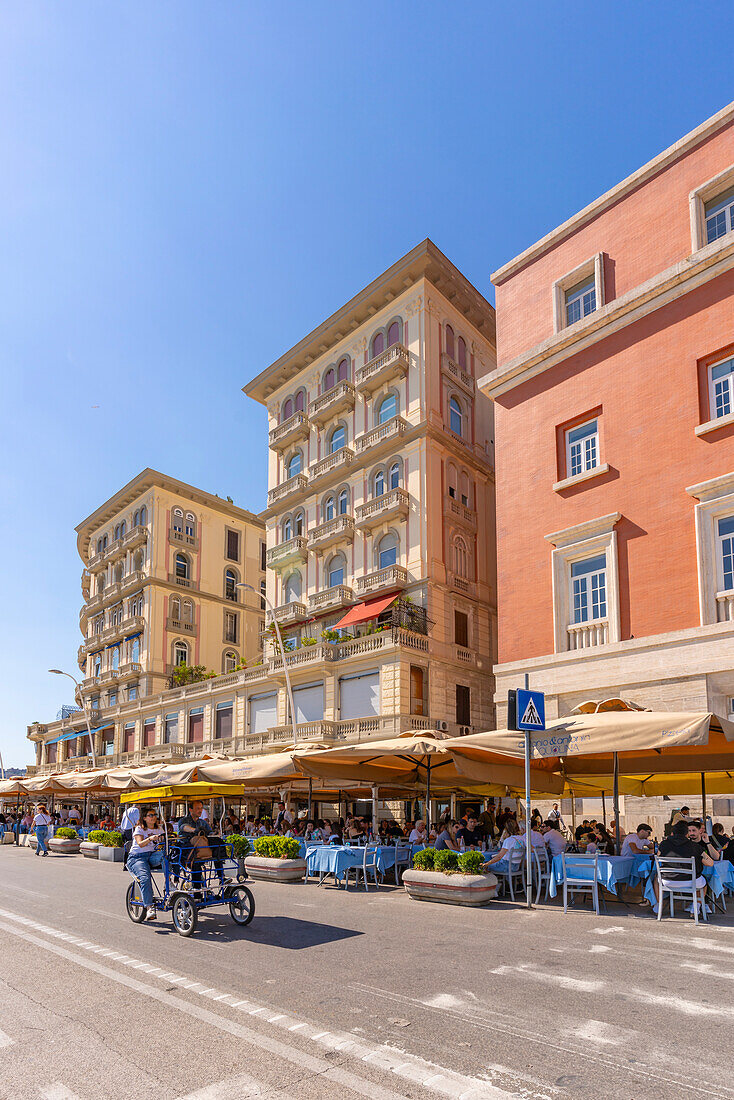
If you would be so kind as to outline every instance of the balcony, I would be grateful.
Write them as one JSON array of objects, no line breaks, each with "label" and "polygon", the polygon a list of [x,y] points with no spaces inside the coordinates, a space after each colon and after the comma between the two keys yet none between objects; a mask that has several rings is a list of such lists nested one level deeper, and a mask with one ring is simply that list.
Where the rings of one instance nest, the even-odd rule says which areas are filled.
[{"label": "balcony", "polygon": [[290,625],[305,619],[307,611],[305,604],[296,601],[273,608],[275,609],[272,617],[281,625]]},{"label": "balcony", "polygon": [[[108,684],[117,683],[119,676],[119,669],[113,669],[111,670],[106,670],[100,673],[99,677],[93,678],[89,681],[92,685],[97,684],[101,686]],[[87,680],[82,683],[86,684]]]},{"label": "balcony", "polygon": [[475,532],[477,526],[477,514],[475,510],[469,508],[456,499],[447,495],[444,502],[444,516],[451,522],[460,522]]},{"label": "balcony", "polygon": [[321,524],[309,531],[308,536],[308,549],[312,551],[320,551],[345,540],[353,540],[355,524],[353,516],[341,515],[333,519]]},{"label": "balcony", "polygon": [[361,530],[368,530],[394,518],[407,515],[409,508],[409,494],[404,488],[395,488],[364,504],[357,507],[355,517],[356,527]]},{"label": "balcony", "polygon": [[84,614],[87,616],[102,608],[104,601],[105,594],[104,591],[98,592],[89,599],[85,607],[79,615]]},{"label": "balcony", "polygon": [[281,451],[300,441],[309,439],[310,425],[308,417],[302,412],[296,413],[269,431],[269,445],[272,450]]},{"label": "balcony", "polygon": [[130,661],[120,664],[118,672],[118,680],[123,681],[136,678],[142,673],[142,665],[137,662],[128,662]]},{"label": "balcony", "polygon": [[119,584],[120,592],[124,594],[135,588],[139,587],[142,583],[145,575],[142,570],[136,570],[124,576]]},{"label": "balcony", "polygon": [[192,622],[188,622],[175,618],[169,616],[166,621],[166,626],[167,630],[179,633],[194,635],[197,631],[196,625]]},{"label": "balcony", "polygon": [[363,394],[370,394],[381,387],[384,383],[405,377],[408,371],[410,362],[408,353],[403,345],[395,344],[357,370],[355,377],[356,389]]},{"label": "balcony", "polygon": [[569,624],[567,628],[568,640],[568,649],[572,651],[605,645],[609,639],[609,627],[608,620],[604,619],[585,623]]},{"label": "balcony", "polygon": [[103,570],[106,564],[106,551],[102,551],[88,558],[87,566],[87,570],[90,574],[94,574]]},{"label": "balcony", "polygon": [[312,483],[333,473],[340,474],[349,468],[354,461],[355,457],[354,451],[348,447],[342,447],[311,466],[309,470],[309,476]]},{"label": "balcony", "polygon": [[[322,720],[308,723],[297,723],[297,738],[299,743],[304,741],[319,742],[331,742],[343,739],[336,722]],[[271,727],[268,732],[273,743],[293,743],[293,732],[292,725],[285,726]]]},{"label": "balcony", "polygon": [[309,613],[322,612],[348,606],[354,603],[354,594],[351,588],[343,585],[337,585],[321,591],[309,597]]},{"label": "balcony", "polygon": [[171,527],[169,530],[169,541],[188,548],[195,551],[199,550],[199,543],[198,536],[187,534],[184,530]]},{"label": "balcony", "polygon": [[299,473],[283,482],[268,492],[268,508],[286,499],[293,498],[305,492],[308,487],[308,478],[304,473]]},{"label": "balcony", "polygon": [[312,665],[326,662],[329,663],[339,658],[335,646],[320,643],[315,645],[302,646],[295,650],[285,654],[285,659],[282,655],[270,657],[269,666],[272,675],[276,675],[283,670],[284,662],[290,672],[295,668],[299,668],[305,665]]},{"label": "balcony", "polygon": [[470,597],[474,597],[475,593],[475,587],[474,582],[447,571],[447,583],[452,588],[463,595]]},{"label": "balcony", "polygon": [[717,621],[720,622],[734,621],[734,591],[724,591],[716,594]]},{"label": "balcony", "polygon": [[302,535],[297,535],[267,550],[266,561],[268,567],[277,570],[295,562],[305,562],[307,555],[307,538]]},{"label": "balcony", "polygon": [[145,526],[138,525],[131,528],[123,537],[121,541],[122,547],[124,551],[131,550],[146,542],[148,537],[148,528]]},{"label": "balcony", "polygon": [[474,377],[461,368],[447,353],[443,352],[441,356],[441,371],[449,380],[460,387],[464,392],[473,397],[476,390],[476,383]]},{"label": "balcony", "polygon": [[86,569],[83,569],[81,575],[81,589],[85,599],[89,599],[91,580],[90,572]]},{"label": "balcony", "polygon": [[357,579],[357,591],[359,595],[369,595],[384,590],[402,588],[407,584],[408,578],[407,571],[402,567],[394,565],[377,571]]},{"label": "balcony", "polygon": [[409,423],[401,417],[396,416],[358,437],[355,441],[355,451],[358,457],[366,457],[371,460],[384,450],[390,450],[410,428]]},{"label": "balcony", "polygon": [[317,426],[322,426],[337,414],[354,408],[356,396],[355,387],[351,382],[342,381],[309,403],[308,412],[310,420]]},{"label": "balcony", "polygon": [[194,590],[198,590],[199,586],[197,582],[190,578],[178,576],[176,573],[172,573],[168,572],[168,579],[169,583],[173,584],[186,589]]}]

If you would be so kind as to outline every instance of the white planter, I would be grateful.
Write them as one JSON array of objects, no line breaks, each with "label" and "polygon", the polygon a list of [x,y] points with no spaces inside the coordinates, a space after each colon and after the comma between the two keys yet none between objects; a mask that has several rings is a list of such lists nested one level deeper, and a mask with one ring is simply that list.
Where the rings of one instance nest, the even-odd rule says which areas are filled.
[{"label": "white planter", "polygon": [[100,844],[98,847],[98,859],[103,861],[114,862],[122,862],[123,860],[124,851],[122,847],[107,847]]},{"label": "white planter", "polygon": [[78,854],[80,849],[80,840],[69,839],[65,838],[53,837],[48,840],[49,850],[57,854]]},{"label": "white planter", "polygon": [[29,834],[21,834],[19,838],[19,846],[29,846],[30,840]]},{"label": "white planter", "polygon": [[36,849],[38,844],[38,840],[36,834],[29,834],[28,837],[27,843],[30,848]]},{"label": "white planter", "polygon": [[[2,844],[15,844],[15,836],[13,831],[9,830],[5,832],[2,838]],[[22,844],[24,838],[23,836],[19,837]]]},{"label": "white planter", "polygon": [[80,851],[85,858],[98,859],[98,852],[100,845],[97,843],[86,840],[81,842],[80,847]]},{"label": "white planter", "polygon": [[403,883],[410,897],[417,900],[469,906],[482,906],[495,899],[497,892],[498,880],[493,873],[478,875],[453,874],[449,875],[442,872],[408,869],[403,874]]},{"label": "white planter", "polygon": [[255,880],[285,883],[299,882],[304,880],[306,872],[306,862],[304,858],[288,859],[269,858],[249,855],[245,859],[245,866],[248,876]]}]

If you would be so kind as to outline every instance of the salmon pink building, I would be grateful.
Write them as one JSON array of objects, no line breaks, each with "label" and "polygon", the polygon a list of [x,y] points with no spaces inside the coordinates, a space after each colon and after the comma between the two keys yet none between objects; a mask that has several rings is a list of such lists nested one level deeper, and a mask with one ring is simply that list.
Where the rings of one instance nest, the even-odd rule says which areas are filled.
[{"label": "salmon pink building", "polygon": [[496,668],[498,722],[504,720],[507,689],[524,683],[547,691],[549,716],[564,715],[584,699],[621,695],[648,707],[734,712],[734,107],[733,103],[497,271],[497,367],[479,385],[495,401],[498,568],[499,663]]}]

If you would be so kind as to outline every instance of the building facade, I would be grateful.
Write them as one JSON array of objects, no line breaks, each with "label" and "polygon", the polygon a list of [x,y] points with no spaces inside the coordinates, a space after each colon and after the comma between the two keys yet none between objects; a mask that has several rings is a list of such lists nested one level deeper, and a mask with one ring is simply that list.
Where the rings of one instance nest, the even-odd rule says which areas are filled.
[{"label": "building facade", "polygon": [[549,716],[564,715],[584,699],[622,695],[651,708],[734,712],[734,105],[731,105],[496,272],[499,366],[479,383],[496,404],[498,495],[499,662],[496,668],[498,721],[505,720],[507,689],[522,686],[526,672],[532,685],[547,692]]},{"label": "building facade", "polygon": [[[283,634],[284,653],[273,634],[271,616],[252,608],[265,627],[265,651],[253,662],[257,628],[235,650],[248,667],[228,670],[223,615],[234,607],[228,602],[225,554],[198,565],[196,539],[204,546],[202,527],[187,530],[187,515],[198,510],[166,496],[157,503],[157,529],[141,539],[134,513],[145,505],[152,515],[154,486],[122,492],[79,527],[80,547],[88,574],[89,596],[82,613],[88,636],[80,655],[85,662],[84,696],[100,708],[98,753],[113,765],[185,757],[213,751],[244,756],[289,748],[293,739],[284,664],[292,681],[299,740],[320,743],[364,740],[429,726],[452,734],[494,725],[492,667],[496,654],[496,604],[492,403],[477,389],[476,379],[494,368],[494,310],[429,240],[408,254],[245,387],[245,392],[268,408],[269,492],[264,518],[267,530],[267,597]],[[155,612],[154,652],[142,649],[138,682],[154,693],[109,700],[103,674],[120,670],[98,661],[96,616],[116,604],[118,589],[147,562],[155,571],[146,588],[161,588]],[[30,726],[29,737],[37,743],[36,771],[49,772],[66,766],[51,743],[68,729],[83,731],[83,715],[60,723]],[[222,671],[219,677],[179,688],[167,685],[180,643],[187,643],[193,659]],[[181,619],[171,616],[171,599],[204,599],[216,609],[206,635],[180,631]],[[252,524],[252,556],[235,564],[243,577],[259,576],[261,530]],[[147,558],[126,561],[119,579],[115,571],[131,531]],[[233,515],[223,515],[212,541],[221,551],[228,526],[244,531]],[[179,554],[189,555],[188,573],[177,575]],[[183,512],[183,530],[172,522],[176,506]],[[76,743],[76,763],[88,765]],[[124,516],[128,528],[114,536]]]}]

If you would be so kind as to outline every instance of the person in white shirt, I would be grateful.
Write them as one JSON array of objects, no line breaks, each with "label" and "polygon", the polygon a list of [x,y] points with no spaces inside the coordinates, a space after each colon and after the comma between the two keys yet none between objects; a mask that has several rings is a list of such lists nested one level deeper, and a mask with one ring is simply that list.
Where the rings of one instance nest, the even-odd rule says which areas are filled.
[{"label": "person in white shirt", "polygon": [[653,843],[651,839],[652,831],[651,827],[646,824],[639,824],[635,833],[628,834],[625,838],[621,850],[622,857],[631,857],[639,855],[648,855],[653,852]]},{"label": "person in white shirt", "polygon": [[59,820],[62,825],[66,824],[68,820],[68,812],[66,808],[62,806],[59,812]]},{"label": "person in white shirt", "polygon": [[120,827],[124,839],[123,870],[126,867],[128,854],[132,844],[133,834],[133,830],[140,820],[140,809],[138,805],[131,804],[127,806],[123,814]]},{"label": "person in white shirt", "polygon": [[277,832],[282,825],[292,826],[294,818],[292,814],[286,807],[285,802],[281,801],[278,804],[278,812],[274,824],[274,831]]},{"label": "person in white shirt", "polygon": [[203,821],[209,821],[209,812],[207,806],[202,806],[201,812],[200,816]]},{"label": "person in white shirt", "polygon": [[540,849],[545,847],[545,838],[534,823],[533,824],[530,834],[532,847]]},{"label": "person in white shirt", "polygon": [[491,868],[496,865],[496,869],[505,872],[509,870],[512,859],[512,853],[517,850],[524,851],[525,843],[525,838],[520,836],[519,827],[514,818],[508,818],[505,828],[507,835],[501,842],[501,850],[484,864],[484,870]]},{"label": "person in white shirt", "polygon": [[426,845],[428,842],[428,837],[425,822],[421,819],[417,819],[409,836],[409,842]]},{"label": "person in white shirt", "polygon": [[35,854],[44,857],[48,855],[48,848],[46,843],[49,828],[53,822],[47,812],[45,803],[40,803],[37,807],[33,820],[33,830],[37,838],[37,846]]},{"label": "person in white shirt", "polygon": [[153,901],[153,891],[151,870],[158,840],[163,833],[156,810],[147,808],[138,824],[134,826],[132,843],[127,862],[127,869],[139,883],[142,901],[146,909],[146,921],[156,920],[156,911]]},{"label": "person in white shirt", "polygon": [[76,805],[71,808],[68,814],[68,820],[70,824],[76,825],[81,823],[81,815],[79,810]]},{"label": "person in white shirt", "polygon": [[565,826],[558,804],[554,802],[552,810],[548,813],[548,820],[558,822],[559,828],[564,828]]},{"label": "person in white shirt", "polygon": [[566,851],[567,843],[560,831],[559,823],[558,819],[550,818],[546,822],[547,830],[544,835],[544,840],[550,856],[552,858]]}]

